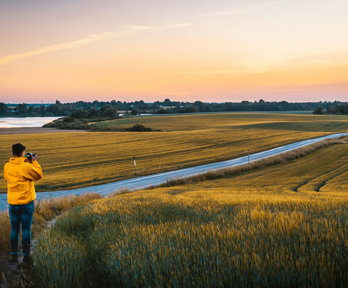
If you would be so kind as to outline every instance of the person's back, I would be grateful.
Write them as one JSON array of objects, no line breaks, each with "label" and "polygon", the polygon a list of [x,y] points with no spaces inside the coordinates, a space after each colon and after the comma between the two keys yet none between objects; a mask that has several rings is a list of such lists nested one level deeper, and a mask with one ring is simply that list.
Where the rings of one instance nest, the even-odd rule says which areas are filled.
[{"label": "person's back", "polygon": [[42,178],[43,175],[41,167],[37,160],[37,155],[31,155],[32,160],[25,157],[25,147],[19,143],[12,146],[13,156],[4,167],[4,177],[7,182],[7,195],[9,206],[9,212],[11,224],[11,261],[17,261],[18,257],[18,241],[20,226],[22,226],[22,244],[24,259],[29,258],[25,256],[30,256],[31,227],[34,211],[34,201],[36,197],[34,182]]},{"label": "person's back", "polygon": [[42,178],[42,171],[41,167],[37,161],[30,163],[26,157],[11,157],[4,167],[4,176],[7,182],[8,196],[8,203],[14,205],[22,205],[27,204],[35,200],[36,196],[34,182]]}]

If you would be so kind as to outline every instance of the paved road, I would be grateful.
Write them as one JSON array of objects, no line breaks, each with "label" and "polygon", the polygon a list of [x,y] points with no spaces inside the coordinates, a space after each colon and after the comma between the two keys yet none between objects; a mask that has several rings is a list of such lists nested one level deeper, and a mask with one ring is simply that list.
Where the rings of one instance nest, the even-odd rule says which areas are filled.
[{"label": "paved road", "polygon": [[[64,196],[88,193],[93,192],[98,193],[104,196],[124,188],[132,190],[141,189],[151,186],[160,184],[165,182],[169,179],[180,178],[191,176],[203,173],[208,171],[237,166],[249,163],[248,162],[248,156],[245,156],[229,160],[207,164],[166,172],[140,177],[133,178],[115,182],[70,190],[65,190],[50,192],[41,192],[37,193],[37,200],[48,198],[52,198]],[[348,136],[348,133],[339,133],[301,141],[275,148],[250,155],[250,162],[281,154],[289,151],[315,143],[325,139],[336,138],[343,136]],[[8,208],[6,194],[0,194],[0,211]]]}]

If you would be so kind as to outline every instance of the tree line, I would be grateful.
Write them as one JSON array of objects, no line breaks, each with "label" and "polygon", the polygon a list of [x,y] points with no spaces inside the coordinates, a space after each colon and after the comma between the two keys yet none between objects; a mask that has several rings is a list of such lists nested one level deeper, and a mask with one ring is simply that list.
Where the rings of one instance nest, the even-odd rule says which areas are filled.
[{"label": "tree line", "polygon": [[317,108],[313,111],[313,114],[329,114],[344,115],[348,115],[348,105],[340,104],[342,105],[334,105],[324,108],[321,106]]},{"label": "tree line", "polygon": [[276,102],[267,102],[262,99],[253,102],[247,101],[237,102],[211,103],[199,101],[191,102],[172,101],[168,98],[163,101],[158,101],[151,103],[145,103],[143,100],[131,102],[125,102],[113,100],[109,102],[95,100],[94,102],[79,101],[71,103],[62,103],[58,100],[53,104],[10,104],[0,103],[0,116],[14,116],[18,117],[33,116],[70,116],[81,119],[86,118],[117,118],[119,113],[128,114],[153,113],[151,114],[184,113],[211,112],[244,111],[295,111],[308,110],[318,114],[330,113],[331,114],[347,114],[348,103],[336,102],[314,102],[290,103],[286,101]]}]

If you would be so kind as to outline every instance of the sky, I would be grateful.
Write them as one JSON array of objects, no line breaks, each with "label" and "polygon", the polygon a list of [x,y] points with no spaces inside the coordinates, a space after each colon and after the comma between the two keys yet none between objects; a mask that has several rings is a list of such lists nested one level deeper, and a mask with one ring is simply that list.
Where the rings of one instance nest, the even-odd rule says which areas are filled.
[{"label": "sky", "polygon": [[167,98],[178,101],[233,102],[246,100],[287,101],[291,102],[348,100],[348,0],[156,0],[0,0],[0,102],[15,103],[54,102],[57,98],[62,102],[103,100],[140,101],[150,102]]}]

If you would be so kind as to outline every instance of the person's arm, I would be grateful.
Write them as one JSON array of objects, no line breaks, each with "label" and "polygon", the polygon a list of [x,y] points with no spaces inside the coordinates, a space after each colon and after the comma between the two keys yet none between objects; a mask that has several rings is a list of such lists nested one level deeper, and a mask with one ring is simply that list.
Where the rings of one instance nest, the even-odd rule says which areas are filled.
[{"label": "person's arm", "polygon": [[7,182],[8,178],[7,180],[8,175],[7,168],[6,169],[7,164],[5,164],[4,167],[4,177]]},{"label": "person's arm", "polygon": [[41,167],[37,160],[34,160],[31,165],[27,165],[23,177],[29,180],[33,180],[35,181],[40,180],[43,176],[42,168]]}]

